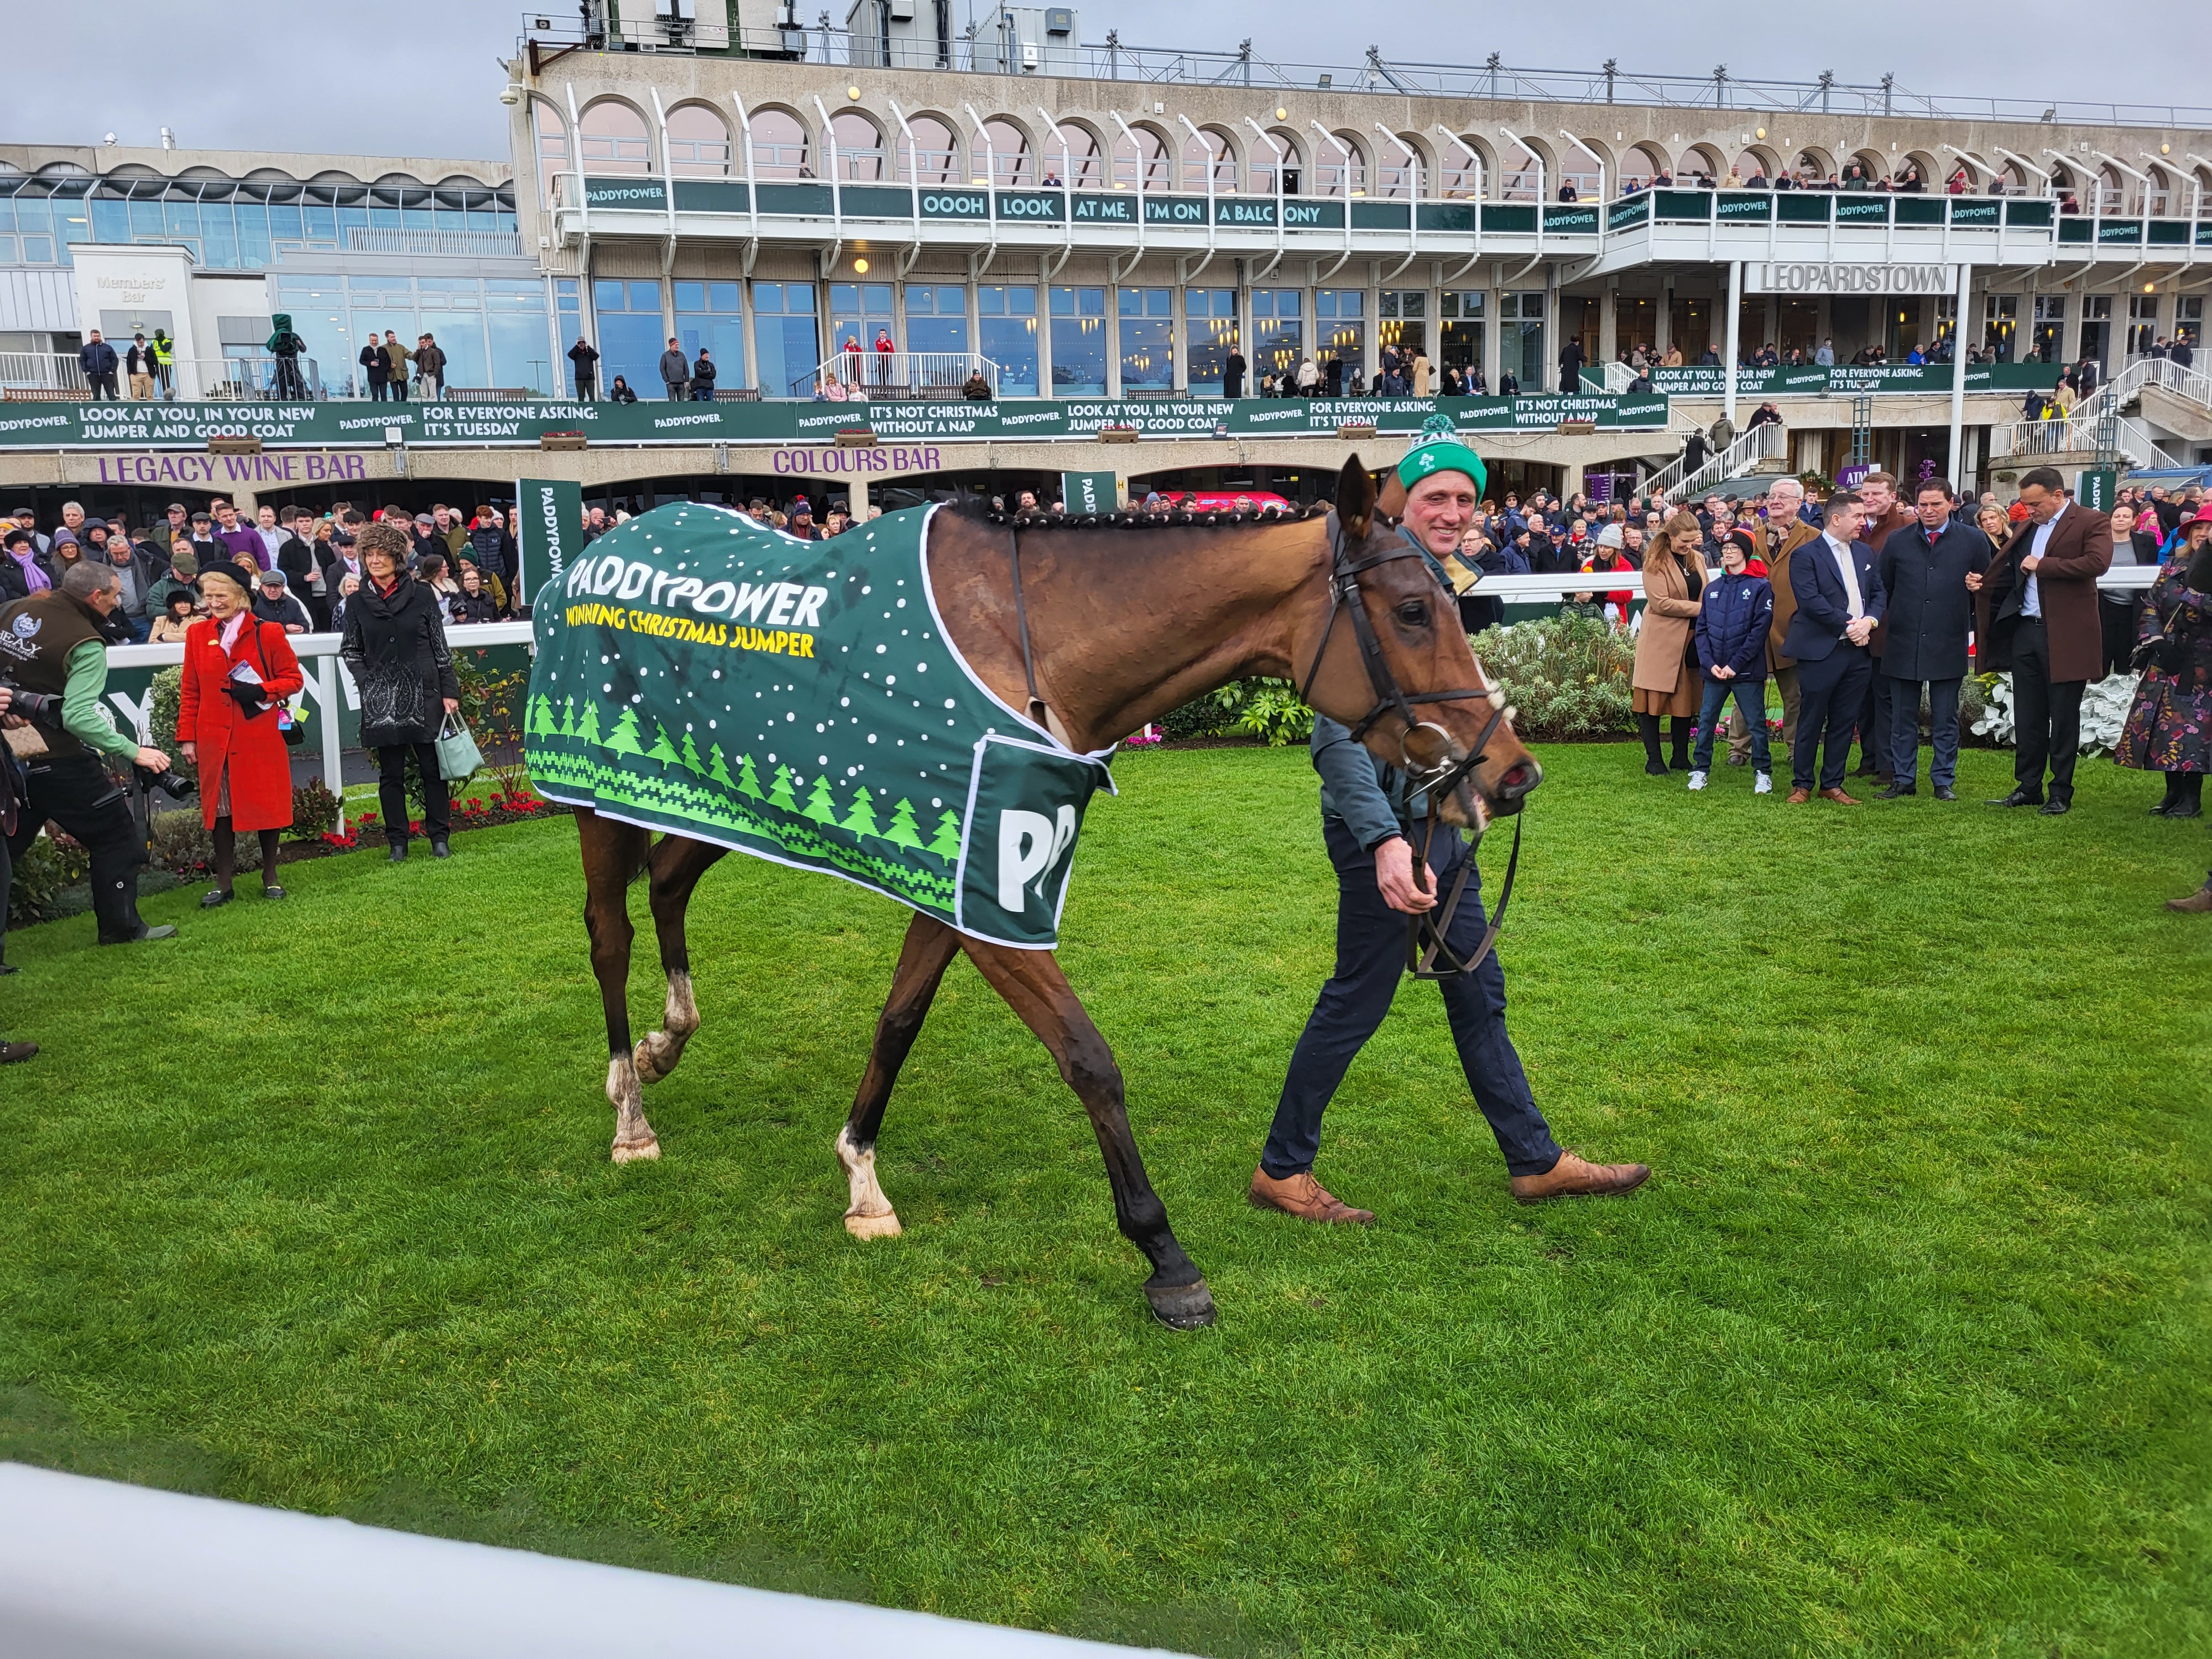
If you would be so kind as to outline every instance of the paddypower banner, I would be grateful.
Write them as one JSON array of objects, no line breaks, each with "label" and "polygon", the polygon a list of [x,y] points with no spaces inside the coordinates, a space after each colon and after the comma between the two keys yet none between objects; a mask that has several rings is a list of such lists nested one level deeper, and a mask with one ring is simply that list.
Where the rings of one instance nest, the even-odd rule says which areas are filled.
[{"label": "paddypower banner", "polygon": [[944,632],[930,586],[925,545],[933,507],[890,514],[829,542],[800,542],[723,507],[673,502],[621,524],[538,590],[525,748],[532,782],[548,797],[620,819],[853,881],[992,943],[1054,949],[1082,818],[1095,790],[1111,787],[1109,754],[1073,754],[986,690]]},{"label": "paddypower banner", "polygon": [[[1588,394],[1510,398],[1048,399],[994,402],[613,403],[532,399],[499,404],[340,402],[198,404],[102,403],[0,407],[0,447],[112,450],[115,476],[101,482],[183,486],[315,482],[366,477],[356,451],[388,446],[536,446],[545,434],[582,434],[591,445],[834,444],[840,430],[866,428],[883,443],[1012,440],[1094,440],[1104,428],[1132,429],[1146,439],[1334,435],[1344,424],[1372,425],[1383,434],[1414,434],[1433,413],[1448,412],[1465,431],[1550,430],[1564,420],[1590,421],[1601,428],[1662,428],[1668,422],[1665,396]],[[257,437],[264,447],[339,452],[257,468],[263,457],[149,454],[163,450],[205,451],[210,438],[231,434]]]},{"label": "paddypower banner", "polygon": [[[1735,370],[1737,394],[1762,397],[1869,393],[1949,393],[1954,372],[1951,365],[1875,364],[1763,368],[1743,366]],[[1967,365],[1965,390],[1977,394],[2055,388],[2059,370],[2056,364],[2020,363]],[[1656,390],[1661,393],[1698,398],[1718,398],[1726,394],[1726,370],[1718,365],[1653,368],[1649,372]]]}]

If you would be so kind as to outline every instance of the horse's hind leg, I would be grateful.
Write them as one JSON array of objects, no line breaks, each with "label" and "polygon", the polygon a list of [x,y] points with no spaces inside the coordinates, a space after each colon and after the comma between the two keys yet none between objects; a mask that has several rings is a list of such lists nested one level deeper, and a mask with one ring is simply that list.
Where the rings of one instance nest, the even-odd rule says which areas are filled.
[{"label": "horse's hind leg", "polygon": [[844,1218],[847,1230],[857,1238],[897,1236],[902,1230],[894,1209],[882,1190],[875,1171],[875,1145],[888,1101],[902,1066],[922,1024],[947,966],[959,948],[960,936],[944,924],[918,913],[910,924],[890,994],[879,1019],[869,1061],[846,1125],[842,1127],[835,1144],[836,1156],[848,1179],[850,1204]]},{"label": "horse's hind leg", "polygon": [[650,901],[667,988],[662,1028],[639,1039],[634,1053],[635,1069],[641,1084],[653,1084],[672,1072],[700,1022],[692,988],[684,925],[689,901],[704,872],[725,854],[726,848],[672,835],[663,838],[650,860]]},{"label": "horse's hind leg", "polygon": [[641,1109],[641,1091],[632,1054],[626,996],[630,945],[634,932],[627,908],[627,886],[646,861],[648,837],[645,830],[604,818],[580,806],[575,811],[586,886],[586,919],[593,971],[601,989],[611,1056],[605,1091],[617,1115],[611,1157],[616,1163],[659,1157],[657,1139]]},{"label": "horse's hind leg", "polygon": [[1155,1270],[1143,1288],[1154,1315],[1170,1327],[1183,1330],[1212,1323],[1215,1307],[1202,1276],[1171,1233],[1163,1203],[1149,1182],[1127,1119],[1122,1079],[1108,1044],[1097,1030],[1052,953],[987,945],[972,938],[960,941],[978,969],[1054,1055],[1064,1079],[1085,1104],[1105,1159],[1119,1229],[1148,1259]]}]

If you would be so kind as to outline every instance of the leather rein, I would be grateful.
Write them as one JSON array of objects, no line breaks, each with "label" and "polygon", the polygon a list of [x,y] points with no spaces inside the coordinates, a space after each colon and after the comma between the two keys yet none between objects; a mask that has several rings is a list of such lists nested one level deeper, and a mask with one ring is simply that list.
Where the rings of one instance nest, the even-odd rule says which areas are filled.
[{"label": "leather rein", "polygon": [[[1347,615],[1376,701],[1349,733],[1358,742],[1383,717],[1395,713],[1403,723],[1401,762],[1411,788],[1425,793],[1428,805],[1414,858],[1414,879],[1422,891],[1430,889],[1429,854],[1441,825],[1440,804],[1485,760],[1487,744],[1504,719],[1504,696],[1493,688],[1407,693],[1397,683],[1364,603],[1359,579],[1363,572],[1395,561],[1424,557],[1419,550],[1407,544],[1354,560],[1346,543],[1340,516],[1332,511],[1328,520],[1331,556],[1328,617],[1301,690],[1301,699],[1310,706],[1310,691],[1321,669],[1340,614]],[[1476,861],[1471,848],[1450,890],[1434,910],[1408,916],[1406,969],[1416,978],[1444,980],[1473,973],[1492,952],[1510,901],[1526,812],[1516,813],[1514,842],[1496,908],[1476,948],[1462,958],[1447,938]],[[1477,740],[1462,757],[1424,768],[1404,749],[1405,739],[1425,726],[1443,741],[1448,756],[1450,738],[1442,727],[1414,718],[1413,705],[1477,699],[1488,701],[1492,711]]]}]

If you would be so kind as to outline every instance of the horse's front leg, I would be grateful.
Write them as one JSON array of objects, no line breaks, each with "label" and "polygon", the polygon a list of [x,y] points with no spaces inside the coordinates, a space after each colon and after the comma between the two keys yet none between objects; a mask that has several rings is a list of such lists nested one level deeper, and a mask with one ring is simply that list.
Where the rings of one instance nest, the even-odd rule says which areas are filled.
[{"label": "horse's front leg", "polygon": [[601,817],[580,806],[575,813],[586,886],[586,921],[593,971],[600,989],[611,1053],[605,1091],[616,1111],[616,1132],[610,1156],[616,1164],[659,1157],[657,1139],[642,1110],[641,1085],[631,1048],[626,998],[630,947],[635,932],[628,913],[627,885],[645,860],[648,837],[643,830]]},{"label": "horse's front leg", "polygon": [[960,942],[983,975],[1052,1053],[1064,1079],[1082,1100],[1105,1158],[1118,1226],[1153,1266],[1153,1273],[1143,1288],[1155,1316],[1173,1328],[1188,1329],[1212,1323],[1216,1309],[1202,1276],[1173,1236],[1160,1198],[1151,1185],[1127,1119],[1122,1078],[1109,1047],[1092,1023],[1052,953],[993,945],[965,937]]},{"label": "horse's front leg", "polygon": [[651,861],[650,902],[667,987],[662,1029],[648,1033],[635,1044],[634,1060],[637,1077],[643,1085],[656,1082],[673,1071],[700,1022],[693,992],[684,922],[690,900],[703,872],[723,856],[726,849],[698,841],[670,835],[654,848]]}]

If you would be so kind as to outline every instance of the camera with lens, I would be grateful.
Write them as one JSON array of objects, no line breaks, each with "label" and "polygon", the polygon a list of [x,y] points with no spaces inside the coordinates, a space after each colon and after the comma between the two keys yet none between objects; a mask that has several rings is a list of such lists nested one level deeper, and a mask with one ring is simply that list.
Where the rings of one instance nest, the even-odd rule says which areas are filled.
[{"label": "camera with lens", "polygon": [[33,720],[58,723],[62,715],[63,699],[59,696],[37,692],[15,687],[4,674],[0,674],[0,686],[9,687],[12,694],[8,712]]},{"label": "camera with lens", "polygon": [[179,775],[173,769],[157,773],[143,766],[134,766],[133,770],[142,787],[158,788],[174,800],[182,801],[190,798],[195,792],[197,785],[194,780]]}]

